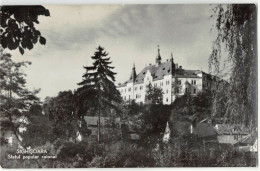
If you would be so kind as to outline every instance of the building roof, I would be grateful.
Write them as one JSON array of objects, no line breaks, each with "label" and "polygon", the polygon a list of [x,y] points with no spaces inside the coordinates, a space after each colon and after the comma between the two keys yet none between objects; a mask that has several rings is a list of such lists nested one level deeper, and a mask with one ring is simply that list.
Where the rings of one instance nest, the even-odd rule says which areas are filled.
[{"label": "building roof", "polygon": [[[172,75],[172,64],[173,64],[171,60],[170,60],[157,65],[150,65],[144,68],[136,77],[134,84],[140,84],[144,82],[144,80],[145,76],[148,71],[150,72],[153,78],[153,81],[160,80],[164,78],[164,76],[168,75]],[[201,73],[201,71],[197,70],[187,70],[178,68],[177,70],[176,68],[176,74],[172,77],[183,78],[200,78],[197,74]],[[132,83],[133,81],[134,80],[130,78],[129,80],[118,86],[119,87],[123,87],[127,85],[127,83]]]},{"label": "building roof", "polygon": [[235,145],[242,144],[248,144],[253,145],[255,142],[257,138],[257,134],[256,131],[252,133],[238,141]]},{"label": "building roof", "polygon": [[237,135],[237,134],[241,135],[241,134],[245,135],[249,133],[249,129],[247,127],[243,126],[241,126],[233,124],[217,124],[215,127],[218,134],[221,135]]},{"label": "building roof", "polygon": [[183,70],[178,72],[179,69],[177,69],[177,72],[176,77],[181,78],[200,78],[197,74],[203,73],[199,70],[189,70],[181,69]]},{"label": "building roof", "polygon": [[[88,126],[97,126],[98,121],[98,117],[96,116],[85,116],[84,118],[87,123]],[[105,125],[109,123],[110,121],[110,117],[100,117],[100,121],[101,125]],[[115,118],[115,122],[117,123],[120,122],[120,118]]]},{"label": "building roof", "polygon": [[198,123],[194,128],[194,134],[197,135],[199,136],[197,137],[203,137],[201,138],[213,136],[217,135],[217,133],[213,126],[211,124],[207,123]]}]

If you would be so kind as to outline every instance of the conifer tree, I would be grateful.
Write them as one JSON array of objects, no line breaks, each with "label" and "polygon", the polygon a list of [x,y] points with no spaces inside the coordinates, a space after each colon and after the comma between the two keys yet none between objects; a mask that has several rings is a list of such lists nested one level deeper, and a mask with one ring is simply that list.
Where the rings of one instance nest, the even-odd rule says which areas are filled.
[{"label": "conifer tree", "polygon": [[116,103],[121,102],[121,97],[119,92],[114,84],[116,72],[110,71],[115,68],[109,65],[113,62],[111,62],[107,52],[105,51],[103,47],[99,46],[93,56],[91,57],[94,61],[92,66],[85,66],[86,72],[83,76],[83,81],[77,84],[81,86],[77,91],[77,95],[78,99],[82,104],[83,108],[87,108],[91,112],[98,115],[98,142],[100,142],[100,120],[101,112],[105,112],[105,109],[117,109]]}]

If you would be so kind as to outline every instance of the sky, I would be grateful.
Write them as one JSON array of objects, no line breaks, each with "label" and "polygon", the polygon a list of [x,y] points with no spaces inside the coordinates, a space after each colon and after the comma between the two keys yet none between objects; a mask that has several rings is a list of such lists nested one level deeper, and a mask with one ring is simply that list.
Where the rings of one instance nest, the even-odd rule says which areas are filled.
[{"label": "sky", "polygon": [[26,50],[24,55],[21,55],[18,50],[11,51],[14,61],[20,61],[27,60],[33,63],[23,70],[27,75],[27,85],[30,90],[42,88],[38,95],[43,101],[46,96],[56,96],[59,91],[73,90],[78,88],[77,84],[82,80],[82,76],[85,71],[83,66],[90,65],[93,63],[91,57],[99,45],[105,48],[112,60],[112,64],[115,68],[116,76],[116,84],[124,82],[129,79],[133,63],[135,63],[137,74],[147,65],[155,63],[155,59],[159,44],[162,60],[162,62],[170,58],[172,53],[174,58],[174,62],[186,69],[196,69],[208,72],[208,59],[211,52],[212,42],[215,37],[211,30],[214,20],[210,18],[213,6],[209,5],[83,5],[79,6],[65,5],[51,5],[46,7],[50,12],[50,17],[39,17],[39,24],[35,26],[47,40],[46,45],[36,44],[31,51]]}]

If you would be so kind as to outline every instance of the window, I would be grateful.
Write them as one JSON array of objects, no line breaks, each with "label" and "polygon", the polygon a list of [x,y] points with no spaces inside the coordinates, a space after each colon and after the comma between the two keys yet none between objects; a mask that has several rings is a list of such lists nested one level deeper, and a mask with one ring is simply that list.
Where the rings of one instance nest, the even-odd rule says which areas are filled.
[{"label": "window", "polygon": [[166,102],[168,102],[168,98],[166,98]]},{"label": "window", "polygon": [[192,85],[196,85],[196,80],[192,80],[191,83]]},{"label": "window", "polygon": [[137,100],[138,96],[136,93],[136,98]]},{"label": "window", "polygon": [[126,100],[126,96],[124,96],[124,100]]},{"label": "window", "polygon": [[157,83],[155,83],[154,86],[157,87]]},{"label": "window", "polygon": [[131,88],[129,88],[128,90],[130,93],[131,89]]},{"label": "window", "polygon": [[126,93],[126,88],[125,91]]},{"label": "window", "polygon": [[129,101],[130,99],[130,94],[129,96]]},{"label": "window", "polygon": [[180,79],[179,81],[178,79],[178,84],[181,85],[182,84]]},{"label": "window", "polygon": [[194,94],[196,94],[196,89],[194,89]]},{"label": "window", "polygon": [[137,90],[137,87],[135,87],[135,90]]},{"label": "window", "polygon": [[188,93],[188,88],[185,88],[185,92]]},{"label": "window", "polygon": [[143,88],[143,86],[140,86],[140,90],[144,89]]},{"label": "window", "polygon": [[166,94],[168,94],[168,89],[166,89]]}]

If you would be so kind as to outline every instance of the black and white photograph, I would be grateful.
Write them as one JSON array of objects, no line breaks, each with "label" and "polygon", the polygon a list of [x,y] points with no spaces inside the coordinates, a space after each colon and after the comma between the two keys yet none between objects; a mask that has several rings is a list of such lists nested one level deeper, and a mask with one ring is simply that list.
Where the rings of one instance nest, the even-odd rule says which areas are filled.
[{"label": "black and white photograph", "polygon": [[257,3],[171,4],[65,4],[61,4],[7,5],[0,6],[0,123],[0,168],[145,168],[248,167],[258,167],[258,72],[257,41]]}]

